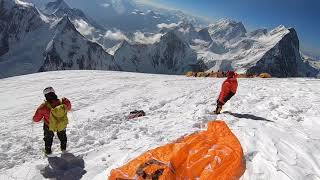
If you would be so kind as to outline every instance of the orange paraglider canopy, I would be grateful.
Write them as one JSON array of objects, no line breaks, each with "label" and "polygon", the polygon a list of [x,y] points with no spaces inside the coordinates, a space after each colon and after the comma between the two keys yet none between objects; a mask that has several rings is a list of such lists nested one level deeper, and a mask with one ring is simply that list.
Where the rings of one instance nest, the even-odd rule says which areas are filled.
[{"label": "orange paraglider canopy", "polygon": [[208,123],[208,129],[206,130],[183,137],[176,141],[146,152],[122,167],[112,170],[108,180],[142,180],[146,179],[155,180],[199,180],[230,180],[239,179],[245,171],[245,165],[242,147],[238,140],[228,127],[224,121],[213,121]]}]

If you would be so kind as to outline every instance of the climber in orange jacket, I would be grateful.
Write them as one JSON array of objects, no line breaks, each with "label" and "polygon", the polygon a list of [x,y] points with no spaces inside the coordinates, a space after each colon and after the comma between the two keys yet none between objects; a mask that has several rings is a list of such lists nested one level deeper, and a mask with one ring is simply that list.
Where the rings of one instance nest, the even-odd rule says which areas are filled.
[{"label": "climber in orange jacket", "polygon": [[217,101],[217,106],[215,111],[213,112],[216,114],[220,114],[221,110],[222,110],[222,106],[232,97],[236,94],[237,89],[238,85],[237,78],[237,74],[233,71],[229,71],[227,74],[227,79],[223,82],[221,90],[219,97]]}]

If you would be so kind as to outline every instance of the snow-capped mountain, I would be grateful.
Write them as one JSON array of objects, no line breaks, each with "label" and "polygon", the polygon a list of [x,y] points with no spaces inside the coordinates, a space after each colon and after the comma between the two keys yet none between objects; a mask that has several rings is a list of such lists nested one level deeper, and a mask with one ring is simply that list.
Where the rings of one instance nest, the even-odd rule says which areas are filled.
[{"label": "snow-capped mountain", "polygon": [[277,44],[265,53],[261,59],[260,59],[255,66],[249,68],[247,72],[252,73],[259,72],[259,73],[263,72],[267,72],[274,75],[274,76],[283,77],[311,76],[316,76],[319,71],[310,66],[301,59],[299,48],[299,42],[298,37],[296,31],[292,28],[286,30],[287,32]]},{"label": "snow-capped mountain", "polygon": [[68,16],[59,19],[44,15],[36,8],[30,4],[23,3],[19,1],[3,0],[1,3],[0,11],[3,16],[0,17],[0,21],[3,26],[0,32],[1,42],[1,47],[0,66],[1,76],[5,77],[42,71],[65,69],[91,69],[118,70],[118,67],[114,64],[112,56],[106,52],[101,46],[96,43],[92,42],[80,34],[70,20]]},{"label": "snow-capped mountain", "polygon": [[227,41],[232,41],[230,40],[236,41],[242,37],[244,37],[247,31],[242,23],[227,19],[222,19],[216,23],[211,25],[207,28],[209,34],[212,39],[224,42]]},{"label": "snow-capped mountain", "polygon": [[187,43],[183,41],[176,35],[174,31],[170,31],[161,37],[160,41],[154,44],[148,45],[132,45],[125,41],[121,45],[117,50],[114,55],[115,61],[123,71],[132,71],[153,73],[174,74],[181,74],[187,71],[191,70],[190,64],[196,64],[196,52],[193,51]]},{"label": "snow-capped mountain", "polygon": [[146,53],[148,50],[148,46],[146,45],[133,45],[128,42],[124,40],[120,44],[116,46],[117,48],[118,49],[114,50],[114,55],[116,63],[120,65],[118,66],[122,68],[120,69],[124,71],[135,72],[140,72],[143,70],[141,69],[148,70],[153,70],[153,68],[150,62],[151,61],[146,60]]},{"label": "snow-capped mountain", "polygon": [[[123,31],[116,29],[109,29],[105,32],[97,27],[82,11],[70,8],[63,0],[59,0],[49,3],[43,11],[39,11],[34,5],[17,0],[2,0],[0,5],[0,63],[1,77],[5,77],[42,71],[69,69],[89,69],[135,71],[151,73],[182,74],[192,69],[213,71],[224,70],[222,71],[234,70],[240,73],[258,73],[266,72],[276,77],[315,76],[319,73],[319,68],[303,60],[300,55],[298,36],[293,28],[287,28],[280,26],[269,32],[265,29],[259,29],[248,33],[243,24],[232,20],[224,19],[197,31],[193,24],[185,20],[175,23],[159,23],[166,17],[152,10],[145,12],[137,7],[131,0],[115,1],[110,1],[99,8],[113,8],[113,14],[124,17],[132,10],[130,17],[150,16],[154,19],[130,19],[136,25],[142,25],[139,23],[153,23],[157,30],[143,31]],[[126,23],[127,19],[118,24]]]},{"label": "snow-capped mountain", "polygon": [[[97,37],[98,31],[104,30],[102,29],[104,28],[97,23],[91,18],[86,16],[84,12],[82,10],[74,8],[70,8],[70,6],[63,0],[55,0],[57,1],[49,2],[42,11],[44,14],[48,15],[53,18],[55,17],[57,18],[61,18],[65,16],[68,16],[69,18],[80,32],[84,35],[86,36],[95,34]],[[90,37],[91,36],[87,37],[90,38]]]},{"label": "snow-capped mountain", "polygon": [[0,73],[1,77],[5,77],[36,72],[42,63],[41,60],[44,56],[42,54],[45,50],[46,45],[49,41],[50,27],[50,20],[35,8],[32,4],[28,4],[21,1],[1,0],[0,3],[0,28],[0,49]]},{"label": "snow-capped mountain", "polygon": [[66,15],[65,17],[60,20],[56,26],[53,38],[48,44],[44,56],[44,63],[41,67],[39,71],[63,70],[68,69],[86,69],[88,70],[92,69],[109,70],[118,70],[117,66],[114,62],[113,58],[110,54],[106,53],[102,47],[96,43],[89,41],[78,32],[72,23]]},{"label": "snow-capped mountain", "polygon": [[[208,23],[204,20],[184,13],[180,11],[163,9],[148,5],[135,0],[94,0],[90,1],[84,0],[77,0],[76,2],[71,0],[65,0],[65,2],[71,5],[75,8],[80,9],[85,12],[88,16],[93,18],[95,21],[106,29],[111,29],[115,28],[127,32],[143,31],[144,32],[153,31],[157,30],[157,25],[163,23],[176,23],[185,19],[195,24],[200,25],[200,24],[204,25]],[[26,0],[39,4],[43,4],[38,2],[40,0]]]},{"label": "snow-capped mountain", "polygon": [[[71,9],[68,4],[67,4],[62,0],[56,0],[58,1],[50,2],[46,5],[44,10],[43,11],[44,13],[49,14],[54,14],[58,11],[63,12],[61,11],[66,10],[66,12],[70,10]],[[60,15],[59,12],[58,15]]]},{"label": "snow-capped mountain", "polygon": [[[176,23],[183,20],[190,22],[196,26],[203,26],[208,25],[210,21],[204,18],[188,14],[179,10],[166,9],[143,2],[139,0],[89,0],[91,1],[83,0],[65,0],[65,2],[74,8],[80,9],[86,13],[90,17],[91,17],[99,24],[106,27],[116,28],[121,30],[132,31],[137,31],[135,30],[143,31],[143,29],[154,30],[156,27],[157,23]],[[47,3],[53,0],[25,0],[25,1],[34,3],[41,9],[45,9]],[[137,20],[136,24],[132,24],[131,20]]]},{"label": "snow-capped mountain", "polygon": [[267,29],[258,29],[247,33],[247,36],[250,37],[255,38],[253,37],[257,38],[267,35],[268,31]]},{"label": "snow-capped mountain", "polygon": [[[3,39],[10,43],[1,49],[10,49],[2,54],[1,59],[2,78],[4,77],[41,71],[72,69],[89,69],[112,70],[121,70],[145,72],[156,73],[181,74],[189,70],[188,63],[196,63],[196,55],[186,42],[177,37],[177,35],[172,32],[167,33],[155,44],[148,45],[146,50],[142,48],[145,45],[132,45],[123,43],[117,50],[114,57],[106,52],[102,46],[89,40],[79,33],[70,19],[67,15],[61,18],[47,16],[39,11],[33,5],[22,5],[11,0],[5,0],[5,3],[11,3],[10,8],[6,8],[5,12],[7,16],[2,16],[1,19],[5,28],[1,33],[1,37],[9,38],[13,37],[13,40],[9,40]],[[20,23],[27,22],[32,22],[29,17],[34,18],[39,25],[35,23],[36,26],[27,31],[29,27],[22,28],[21,32],[16,30],[11,34],[7,35],[10,29],[15,29],[10,26],[18,27]],[[32,49],[35,46],[30,46],[30,41],[29,37],[39,37],[36,42],[41,42],[36,50]],[[20,13],[25,13],[24,17],[27,18],[21,20],[16,18]],[[127,53],[127,47],[139,49],[128,51],[132,53]],[[131,61],[134,65],[135,69],[129,69]],[[25,61],[30,68],[20,65]],[[27,54],[22,57],[18,50],[22,51]],[[7,23],[13,21],[18,24]],[[134,57],[139,57],[135,62]],[[29,26],[33,24],[23,23]],[[122,56],[127,59],[122,60]],[[23,46],[24,49],[18,48]],[[40,35],[38,31],[42,31]]]},{"label": "snow-capped mountain", "polygon": [[[304,62],[312,67],[317,70],[319,70],[320,68],[320,60],[315,59],[314,57],[310,57],[310,56],[303,53],[301,53],[302,56],[301,57]],[[320,78],[320,73],[318,73],[317,77]]]},{"label": "snow-capped mountain", "polygon": [[303,50],[302,49],[301,54],[305,59],[311,59],[316,61],[320,61],[320,56],[315,54],[314,53],[307,50]]},{"label": "snow-capped mountain", "polygon": [[199,33],[196,30],[192,23],[191,23],[187,21],[182,21],[176,24],[168,25],[159,25],[160,29],[161,29],[160,31],[161,33],[165,33],[171,31],[172,31],[182,40],[186,41],[190,44],[192,44],[194,39],[199,39],[200,37]]},{"label": "snow-capped mountain", "polygon": [[198,60],[204,63],[210,71],[216,71],[221,70],[225,71],[230,70],[235,70],[241,73],[253,73],[258,74],[264,72],[269,73],[276,77],[312,76],[316,76],[320,71],[303,62],[300,56],[299,49],[299,39],[293,27],[288,29],[283,26],[280,26],[269,32],[264,29],[259,29],[248,33],[242,23],[224,19],[199,31],[200,36],[207,41],[211,39],[211,43],[207,48],[200,45],[192,46],[198,53]]}]

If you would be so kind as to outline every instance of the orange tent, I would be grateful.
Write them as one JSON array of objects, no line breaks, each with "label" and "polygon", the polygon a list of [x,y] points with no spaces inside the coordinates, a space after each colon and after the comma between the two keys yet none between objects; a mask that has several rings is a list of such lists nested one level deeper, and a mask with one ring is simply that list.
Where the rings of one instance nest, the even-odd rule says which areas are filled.
[{"label": "orange tent", "polygon": [[183,137],[174,142],[146,152],[122,167],[112,170],[110,175],[109,180],[142,180],[146,179],[155,180],[153,179],[162,180],[211,180],[215,179],[220,180],[230,180],[239,179],[245,171],[245,163],[242,148],[238,140],[228,127],[224,121],[213,121],[208,123],[208,129],[206,130]]}]

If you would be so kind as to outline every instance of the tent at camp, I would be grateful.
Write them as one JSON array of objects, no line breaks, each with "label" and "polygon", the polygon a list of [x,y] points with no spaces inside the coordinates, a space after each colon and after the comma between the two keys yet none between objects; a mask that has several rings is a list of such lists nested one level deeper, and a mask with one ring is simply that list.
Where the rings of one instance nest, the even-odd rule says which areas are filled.
[{"label": "tent at camp", "polygon": [[261,78],[272,78],[272,76],[268,73],[262,73],[258,76]]},{"label": "tent at camp", "polygon": [[181,138],[176,141],[149,151],[132,160],[123,166],[112,170],[108,180],[145,180],[143,179],[158,180],[210,180],[214,179],[223,180],[239,179],[245,171],[245,165],[242,147],[238,140],[228,127],[224,121],[213,121],[208,123],[208,128],[207,130],[192,134]]}]

